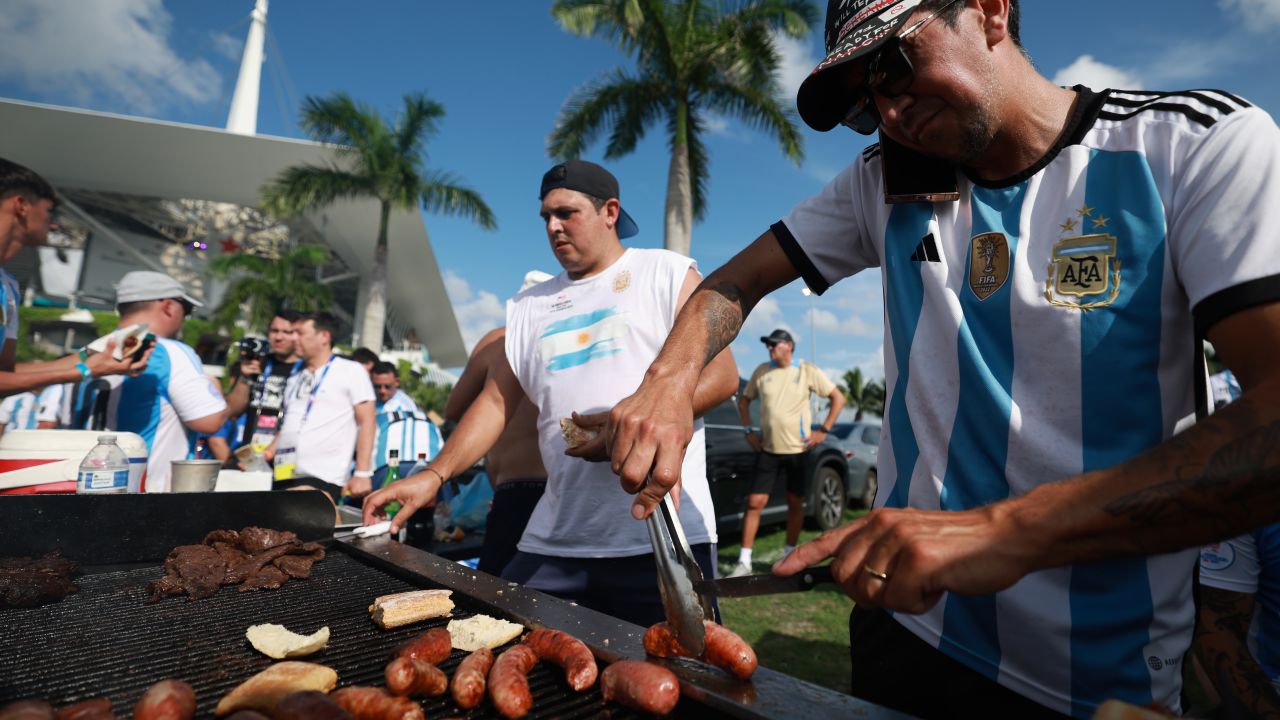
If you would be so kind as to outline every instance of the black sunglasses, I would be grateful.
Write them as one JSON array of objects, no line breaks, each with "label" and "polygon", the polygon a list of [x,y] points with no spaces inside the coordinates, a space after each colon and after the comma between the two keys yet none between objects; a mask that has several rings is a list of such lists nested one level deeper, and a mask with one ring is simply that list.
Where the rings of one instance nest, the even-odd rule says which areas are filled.
[{"label": "black sunglasses", "polygon": [[951,0],[929,15],[889,38],[881,48],[869,58],[866,67],[865,87],[859,90],[841,124],[860,134],[869,135],[877,130],[881,119],[872,94],[878,94],[886,98],[895,98],[907,92],[915,78],[914,68],[902,44],[902,39],[918,32],[958,0]]},{"label": "black sunglasses", "polygon": [[392,389],[394,386],[394,384],[382,384],[374,383],[375,389]]}]

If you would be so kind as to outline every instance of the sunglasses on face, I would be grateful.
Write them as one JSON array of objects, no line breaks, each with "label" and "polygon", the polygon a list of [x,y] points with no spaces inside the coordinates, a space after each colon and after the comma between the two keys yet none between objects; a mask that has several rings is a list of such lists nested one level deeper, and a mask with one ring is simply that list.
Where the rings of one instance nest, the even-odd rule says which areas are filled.
[{"label": "sunglasses on face", "polygon": [[873,93],[886,98],[895,98],[907,92],[915,78],[914,67],[907,55],[902,40],[920,31],[958,0],[951,0],[932,13],[887,40],[883,46],[870,57],[866,65],[865,83],[859,90],[841,124],[860,134],[869,135],[876,131],[881,119],[873,97]]},{"label": "sunglasses on face", "polygon": [[392,384],[381,384],[375,383],[374,385],[375,389],[386,390],[390,390],[395,386]]}]

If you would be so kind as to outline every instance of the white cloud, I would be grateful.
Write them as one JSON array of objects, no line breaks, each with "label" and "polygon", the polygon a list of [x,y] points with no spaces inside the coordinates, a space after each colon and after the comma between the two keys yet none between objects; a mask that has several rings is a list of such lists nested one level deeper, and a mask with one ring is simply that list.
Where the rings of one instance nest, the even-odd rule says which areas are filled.
[{"label": "white cloud", "polygon": [[81,104],[102,104],[114,110],[153,114],[160,107],[174,102],[203,103],[217,99],[221,83],[219,75],[205,60],[180,58],[169,42],[172,19],[159,0],[8,0],[0,19],[0,78],[23,84],[35,92],[65,96]]},{"label": "white cloud", "polygon": [[801,84],[820,60],[812,51],[809,38],[794,39],[776,31],[773,35],[774,45],[781,57],[777,77],[784,98],[794,98]]},{"label": "white cloud", "polygon": [[842,320],[836,313],[818,308],[805,313],[804,319],[806,323],[811,323],[815,331],[858,337],[873,337],[881,334],[882,329],[878,324],[874,325],[853,314],[845,315]]},{"label": "white cloud", "polygon": [[229,60],[237,61],[241,59],[245,44],[244,38],[235,37],[226,33],[217,32],[210,35],[210,43],[217,53]]},{"label": "white cloud", "polygon": [[702,129],[709,134],[724,135],[729,136],[729,120],[725,116],[709,112],[700,114],[700,119],[702,123]]},{"label": "white cloud", "polygon": [[505,300],[488,291],[474,292],[468,282],[454,271],[448,269],[444,274],[444,283],[468,352],[483,335],[494,328],[505,324]]},{"label": "white cloud", "polygon": [[1092,55],[1084,54],[1066,67],[1060,70],[1054,75],[1052,82],[1058,85],[1069,87],[1078,84],[1097,90],[1109,88],[1122,89],[1138,89],[1144,87],[1144,81],[1136,74],[1124,69],[1097,61]]},{"label": "white cloud", "polygon": [[1242,16],[1245,27],[1255,32],[1266,32],[1280,28],[1280,0],[1219,0],[1219,6]]}]

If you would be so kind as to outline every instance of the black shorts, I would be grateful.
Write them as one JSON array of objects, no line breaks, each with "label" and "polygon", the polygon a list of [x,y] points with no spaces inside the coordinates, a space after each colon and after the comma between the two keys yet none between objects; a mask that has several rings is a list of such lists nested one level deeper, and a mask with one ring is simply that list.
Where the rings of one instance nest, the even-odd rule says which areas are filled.
[{"label": "black shorts", "polygon": [[956,708],[981,708],[986,717],[1040,720],[1067,720],[1067,717],[991,680],[926,643],[882,610],[854,607],[850,619],[850,649],[852,664],[852,695],[921,718],[952,718],[963,715]]},{"label": "black shorts", "polygon": [[770,494],[780,473],[784,474],[785,478],[786,493],[800,497],[803,492],[803,475],[807,453],[788,454],[784,455],[762,452],[757,455],[756,473],[750,492],[752,494]]},{"label": "black shorts", "polygon": [[483,544],[477,570],[497,576],[515,554],[520,540],[534,508],[545,491],[546,479],[507,480],[496,487],[486,525]]}]

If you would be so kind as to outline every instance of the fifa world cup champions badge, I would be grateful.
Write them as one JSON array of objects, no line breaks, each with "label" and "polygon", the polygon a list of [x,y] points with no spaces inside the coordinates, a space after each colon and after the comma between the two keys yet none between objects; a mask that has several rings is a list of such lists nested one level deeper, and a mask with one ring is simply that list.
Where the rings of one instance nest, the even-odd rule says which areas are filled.
[{"label": "fifa world cup champions badge", "polygon": [[1120,291],[1120,260],[1117,256],[1117,238],[1102,231],[1089,234],[1072,234],[1090,224],[1092,230],[1106,230],[1110,218],[1100,215],[1094,216],[1094,210],[1086,205],[1074,213],[1079,217],[1070,217],[1059,226],[1064,236],[1052,247],[1049,267],[1045,282],[1045,299],[1053,305],[1086,311],[1110,305],[1117,299]]}]

